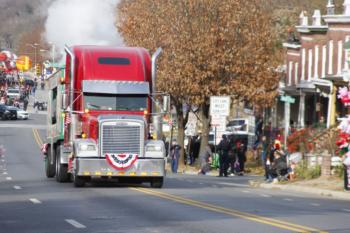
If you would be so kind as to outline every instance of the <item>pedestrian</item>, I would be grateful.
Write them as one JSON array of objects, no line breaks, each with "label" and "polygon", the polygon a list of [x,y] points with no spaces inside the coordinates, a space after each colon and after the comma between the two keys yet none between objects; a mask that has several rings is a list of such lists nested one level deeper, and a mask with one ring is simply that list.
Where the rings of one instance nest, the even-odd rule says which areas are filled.
[{"label": "pedestrian", "polygon": [[244,175],[245,164],[246,160],[246,156],[245,151],[246,153],[245,145],[239,140],[237,140],[236,143],[235,152],[237,156],[239,164],[239,175],[242,176]]},{"label": "pedestrian", "polygon": [[349,178],[350,174],[350,156],[346,156],[343,162],[344,170],[344,191],[346,191],[350,190]]},{"label": "pedestrian", "polygon": [[24,111],[26,111],[28,106],[29,100],[28,102],[28,97],[24,97],[23,103],[23,107]]},{"label": "pedestrian", "polygon": [[226,135],[223,135],[221,140],[217,148],[219,152],[219,177],[225,176],[226,177],[228,176],[227,169],[228,171],[229,162],[229,158],[228,154],[230,149],[230,145],[229,140],[228,140]]},{"label": "pedestrian", "polygon": [[171,168],[173,173],[177,173],[179,161],[180,155],[180,150],[181,148],[177,143],[175,139],[172,144],[171,151],[171,160],[172,158],[171,164]]},{"label": "pedestrian", "polygon": [[268,180],[268,168],[266,163],[267,161],[268,154],[269,144],[265,135],[264,137],[263,135],[262,140],[262,144],[261,159],[261,163],[264,169],[265,173],[265,180]]},{"label": "pedestrian", "polygon": [[198,173],[198,174],[202,174],[204,175],[208,172],[210,171],[211,167],[210,165],[212,156],[212,150],[211,145],[207,145],[205,149],[201,154],[200,157],[201,164],[201,168]]}]

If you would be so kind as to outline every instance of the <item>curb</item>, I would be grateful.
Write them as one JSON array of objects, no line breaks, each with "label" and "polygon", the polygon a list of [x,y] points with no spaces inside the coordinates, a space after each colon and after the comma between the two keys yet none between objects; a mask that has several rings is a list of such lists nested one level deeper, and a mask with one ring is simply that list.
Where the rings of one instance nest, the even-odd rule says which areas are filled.
[{"label": "curb", "polygon": [[286,185],[267,183],[262,183],[258,181],[249,181],[250,186],[258,188],[281,190],[289,191],[306,193],[308,194],[312,194],[320,196],[334,199],[349,200],[350,200],[350,191],[349,193],[340,191],[336,191],[324,189],[315,188],[302,186],[300,185],[296,185],[290,184]]}]

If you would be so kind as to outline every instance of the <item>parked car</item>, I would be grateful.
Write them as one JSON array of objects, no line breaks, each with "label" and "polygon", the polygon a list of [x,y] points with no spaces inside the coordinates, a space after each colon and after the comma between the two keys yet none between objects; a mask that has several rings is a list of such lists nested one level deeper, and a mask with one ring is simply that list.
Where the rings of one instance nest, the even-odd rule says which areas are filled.
[{"label": "parked car", "polygon": [[7,94],[8,98],[15,98],[20,99],[21,96],[20,91],[19,89],[12,89],[10,88],[7,90]]},{"label": "parked car", "polygon": [[9,106],[2,104],[0,104],[0,117],[2,120],[6,120],[10,119],[14,120],[17,119],[17,108],[15,107]]},{"label": "parked car", "polygon": [[16,108],[17,112],[17,119],[27,120],[29,117],[29,113],[26,111],[22,109],[18,108]]}]

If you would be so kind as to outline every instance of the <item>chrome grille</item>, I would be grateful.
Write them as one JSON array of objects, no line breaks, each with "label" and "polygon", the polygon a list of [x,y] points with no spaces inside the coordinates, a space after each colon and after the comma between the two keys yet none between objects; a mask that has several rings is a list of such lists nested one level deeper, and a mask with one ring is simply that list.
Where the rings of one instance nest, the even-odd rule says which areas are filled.
[{"label": "chrome grille", "polygon": [[102,149],[102,157],[107,153],[111,153],[115,154],[120,153],[135,153],[139,155],[141,154],[141,131],[142,133],[141,125],[134,124],[130,125],[127,124],[123,125],[115,125],[106,123],[102,125]]}]

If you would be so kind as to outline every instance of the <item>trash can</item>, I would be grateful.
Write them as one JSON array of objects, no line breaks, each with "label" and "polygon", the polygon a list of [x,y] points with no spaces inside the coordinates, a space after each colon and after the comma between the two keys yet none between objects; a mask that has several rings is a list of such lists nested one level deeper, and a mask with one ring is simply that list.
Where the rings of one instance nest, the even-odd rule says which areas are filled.
[{"label": "trash can", "polygon": [[215,169],[219,168],[219,154],[217,153],[213,153],[212,158],[212,160],[211,167]]}]

